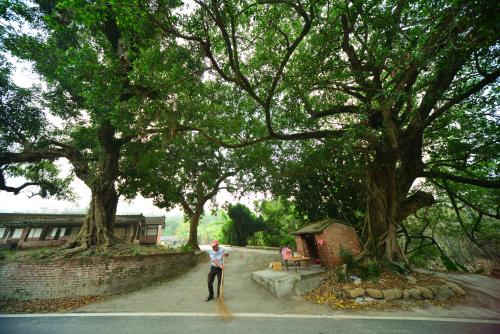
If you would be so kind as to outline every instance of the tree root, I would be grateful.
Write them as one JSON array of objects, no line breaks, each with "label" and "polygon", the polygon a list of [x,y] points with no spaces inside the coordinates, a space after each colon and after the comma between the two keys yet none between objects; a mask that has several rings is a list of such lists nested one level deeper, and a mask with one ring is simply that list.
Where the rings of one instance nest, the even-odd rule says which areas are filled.
[{"label": "tree root", "polygon": [[62,250],[62,255],[66,256],[75,254],[86,250],[90,248],[88,245],[83,244],[78,247],[72,248],[70,248]]}]

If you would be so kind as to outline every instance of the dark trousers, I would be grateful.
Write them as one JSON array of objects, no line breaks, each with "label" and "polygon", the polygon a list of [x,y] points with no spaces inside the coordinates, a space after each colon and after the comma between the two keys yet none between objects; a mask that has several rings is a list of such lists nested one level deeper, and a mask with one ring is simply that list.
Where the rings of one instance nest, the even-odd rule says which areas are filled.
[{"label": "dark trousers", "polygon": [[220,292],[221,279],[222,275],[222,269],[219,267],[211,266],[210,271],[207,278],[208,286],[209,296],[212,297],[214,296],[213,285],[214,280],[216,275],[218,280],[217,291],[217,296],[219,296]]}]

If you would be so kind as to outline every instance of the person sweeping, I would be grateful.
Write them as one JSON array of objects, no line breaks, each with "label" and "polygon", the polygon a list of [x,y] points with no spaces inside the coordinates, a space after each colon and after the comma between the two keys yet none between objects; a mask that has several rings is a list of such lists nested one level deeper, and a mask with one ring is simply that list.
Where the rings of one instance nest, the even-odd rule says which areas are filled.
[{"label": "person sweeping", "polygon": [[211,265],[207,280],[208,284],[208,288],[209,294],[205,301],[207,302],[214,299],[214,294],[213,285],[216,275],[218,280],[217,291],[217,299],[220,295],[220,291],[222,275],[224,268],[224,258],[230,255],[225,252],[224,248],[219,246],[218,240],[213,240],[211,243],[211,249],[209,253],[210,257],[210,261]]}]

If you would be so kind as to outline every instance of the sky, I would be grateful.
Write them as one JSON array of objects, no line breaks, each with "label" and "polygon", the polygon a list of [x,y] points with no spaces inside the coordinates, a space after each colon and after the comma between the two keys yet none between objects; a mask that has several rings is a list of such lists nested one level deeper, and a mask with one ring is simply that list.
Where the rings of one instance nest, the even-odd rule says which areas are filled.
[{"label": "sky", "polygon": [[[81,213],[85,212],[88,207],[91,195],[90,189],[76,177],[70,185],[77,197],[74,201],[63,201],[52,198],[44,199],[38,196],[30,197],[34,188],[25,188],[20,194],[16,195],[4,191],[0,191],[0,212],[5,213]],[[117,209],[117,214],[142,214],[146,216],[166,216],[182,214],[182,210],[178,208],[168,211],[159,208],[154,205],[152,200],[139,196],[131,201],[127,201],[120,199]],[[18,86],[26,88],[41,82],[29,63],[8,57],[9,61],[14,64],[14,69],[12,79]],[[240,202],[254,210],[253,203],[258,196],[251,194],[238,200],[230,194],[223,190],[216,196],[216,203],[220,206],[228,202],[233,203]],[[60,167],[63,176],[69,175],[71,171],[71,166],[66,159],[60,159],[56,162]],[[20,178],[9,178],[6,181],[9,186],[18,186],[23,184],[24,180]],[[209,212],[208,205],[204,211]],[[57,123],[57,119],[50,120]]]}]

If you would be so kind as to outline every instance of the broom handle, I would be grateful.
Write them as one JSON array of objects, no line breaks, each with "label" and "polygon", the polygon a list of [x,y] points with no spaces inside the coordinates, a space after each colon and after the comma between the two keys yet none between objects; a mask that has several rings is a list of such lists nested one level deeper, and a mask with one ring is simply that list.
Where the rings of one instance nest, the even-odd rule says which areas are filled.
[{"label": "broom handle", "polygon": [[223,296],[224,280],[224,270],[222,270],[221,282],[220,291],[219,299]]}]

